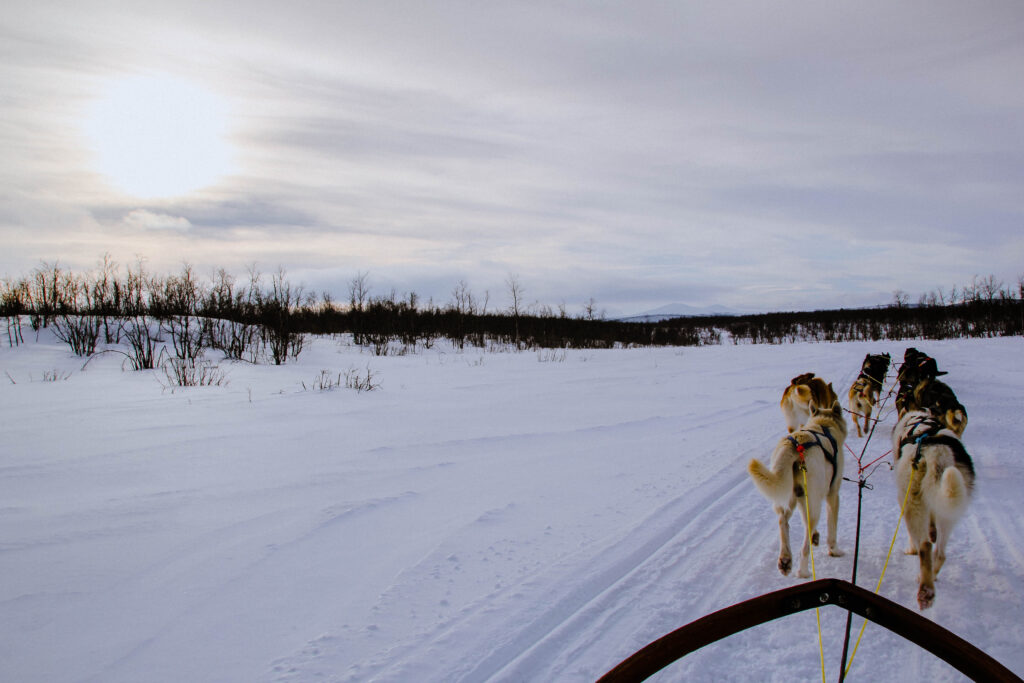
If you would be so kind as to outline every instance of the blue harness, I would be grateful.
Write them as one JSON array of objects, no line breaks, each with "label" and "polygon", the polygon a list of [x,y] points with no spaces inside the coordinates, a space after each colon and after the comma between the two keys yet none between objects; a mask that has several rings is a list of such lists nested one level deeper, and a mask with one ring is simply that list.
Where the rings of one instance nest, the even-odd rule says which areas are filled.
[{"label": "blue harness", "polygon": [[896,455],[897,461],[902,455],[902,451],[905,446],[911,444],[915,444],[916,448],[912,463],[913,468],[917,469],[919,463],[922,455],[922,447],[925,441],[934,436],[943,429],[944,425],[934,418],[930,417],[923,417],[912,423],[906,435],[900,440],[899,449]]}]

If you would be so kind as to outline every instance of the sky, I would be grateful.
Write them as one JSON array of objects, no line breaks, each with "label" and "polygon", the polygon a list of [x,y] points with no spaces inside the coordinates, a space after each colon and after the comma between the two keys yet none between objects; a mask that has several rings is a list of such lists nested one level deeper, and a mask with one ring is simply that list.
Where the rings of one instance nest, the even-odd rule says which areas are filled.
[{"label": "sky", "polygon": [[591,299],[608,315],[631,315],[672,303],[760,311],[888,304],[897,289],[916,296],[990,275],[1014,286],[1024,271],[1024,8],[1017,0],[974,2],[545,2],[297,1],[57,2],[7,0],[0,24],[0,277],[20,278],[45,261],[84,272],[108,253],[121,265],[143,258],[149,270],[171,274],[188,262],[199,273],[285,270],[292,283],[345,300],[351,279],[364,273],[372,295],[413,293],[443,305],[461,281],[495,310],[511,305],[508,282],[515,278],[526,301],[578,312]]}]

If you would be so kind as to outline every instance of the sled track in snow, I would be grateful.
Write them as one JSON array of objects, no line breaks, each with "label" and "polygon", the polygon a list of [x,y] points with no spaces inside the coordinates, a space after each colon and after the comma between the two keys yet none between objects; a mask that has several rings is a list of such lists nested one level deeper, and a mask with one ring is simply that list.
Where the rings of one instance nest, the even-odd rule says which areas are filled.
[{"label": "sled track in snow", "polygon": [[473,669],[460,677],[461,681],[482,681],[498,676],[511,666],[529,672],[551,659],[565,648],[564,641],[579,629],[575,626],[589,623],[606,611],[601,602],[612,599],[609,592],[646,563],[675,538],[686,534],[687,530],[703,523],[718,506],[725,505],[740,495],[747,480],[745,472],[739,468],[725,468],[700,488],[698,496],[689,491],[662,507],[646,519],[627,537],[607,548],[602,554],[617,558],[613,563],[599,568],[542,614],[519,629],[515,635],[486,657]]}]

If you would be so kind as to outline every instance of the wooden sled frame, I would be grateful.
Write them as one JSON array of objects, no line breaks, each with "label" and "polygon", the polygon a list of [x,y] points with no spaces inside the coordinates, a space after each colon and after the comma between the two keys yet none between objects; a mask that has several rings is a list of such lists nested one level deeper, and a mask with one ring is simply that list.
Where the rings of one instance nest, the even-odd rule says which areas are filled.
[{"label": "wooden sled frame", "polygon": [[859,615],[896,633],[945,661],[973,680],[1021,681],[1022,679],[978,648],[946,629],[900,605],[846,581],[830,578],[809,582],[763,595],[723,609],[698,619],[649,644],[619,664],[600,679],[598,683],[622,683],[643,680],[684,656],[706,645],[758,625],[805,610],[832,604]]}]

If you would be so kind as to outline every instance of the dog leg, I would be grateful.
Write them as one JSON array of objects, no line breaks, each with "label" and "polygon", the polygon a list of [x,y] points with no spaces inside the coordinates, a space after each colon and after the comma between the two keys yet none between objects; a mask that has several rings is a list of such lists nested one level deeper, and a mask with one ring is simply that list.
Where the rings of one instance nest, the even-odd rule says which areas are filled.
[{"label": "dog leg", "polygon": [[921,507],[921,502],[913,496],[913,490],[905,512],[905,522],[909,540],[909,544],[906,551],[906,555],[918,555],[922,544],[929,538],[928,533],[929,528],[930,514]]},{"label": "dog leg", "polygon": [[946,559],[946,546],[952,527],[951,523],[941,519],[936,526],[936,535],[934,556],[933,563],[933,577],[937,579],[938,574],[943,566]]},{"label": "dog leg", "polygon": [[792,557],[790,545],[789,528],[789,519],[792,513],[792,506],[788,510],[776,505],[775,509],[778,516],[780,535],[780,551],[778,561],[778,568],[783,575],[788,575],[792,567]]},{"label": "dog leg", "polygon": [[932,606],[935,596],[934,576],[932,565],[932,543],[929,541],[924,541],[919,548],[920,568],[919,588],[917,598],[920,609],[924,610]]},{"label": "dog leg", "polygon": [[837,534],[839,503],[839,487],[837,486],[834,492],[830,492],[826,500],[827,508],[827,540],[830,557],[841,557],[845,553],[837,547]]},{"label": "dog leg", "polygon": [[805,534],[802,549],[799,568],[796,575],[801,578],[809,578],[813,575],[808,569],[812,538],[816,533],[819,512],[815,512],[813,505],[810,514],[810,519],[807,518],[807,508],[802,506],[800,508],[805,524]]}]

